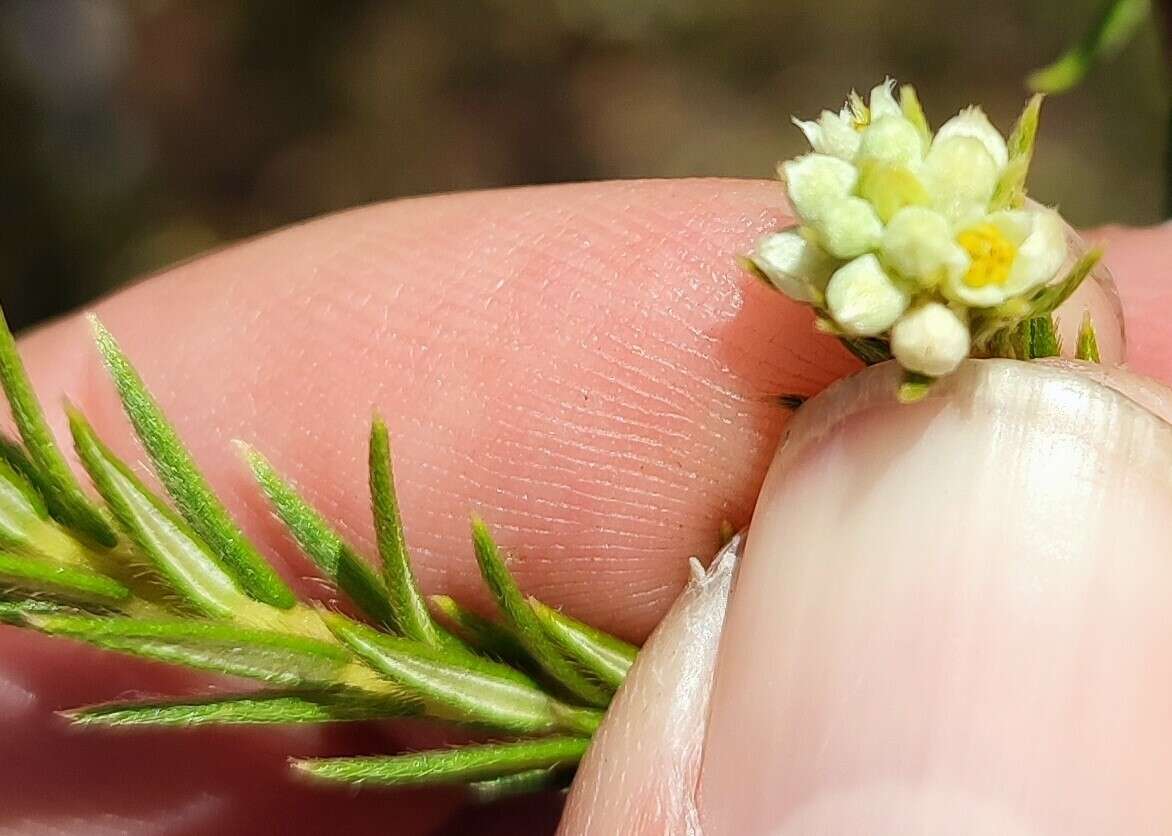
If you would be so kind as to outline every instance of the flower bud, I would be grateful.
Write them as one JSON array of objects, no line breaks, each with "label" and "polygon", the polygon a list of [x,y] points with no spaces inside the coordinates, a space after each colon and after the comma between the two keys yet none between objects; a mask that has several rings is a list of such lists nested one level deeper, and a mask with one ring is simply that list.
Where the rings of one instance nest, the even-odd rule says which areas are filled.
[{"label": "flower bud", "polygon": [[853,118],[849,110],[845,108],[837,114],[824,109],[817,121],[804,121],[794,118],[793,122],[805,135],[815,152],[836,157],[848,161],[853,159],[859,147],[860,135],[853,125]]},{"label": "flower bud", "polygon": [[928,154],[925,163],[926,173],[931,183],[934,206],[955,223],[985,213],[996,186],[998,170],[994,159],[981,141],[969,136],[954,136],[941,139],[938,135]]},{"label": "flower bud", "polygon": [[924,288],[933,287],[944,279],[958,280],[968,269],[969,259],[965,251],[955,241],[950,223],[940,213],[923,207],[909,206],[896,213],[885,229],[881,249],[882,257],[887,264],[905,278],[913,279]]},{"label": "flower bud", "polygon": [[904,315],[893,327],[891,333],[891,350],[896,359],[904,369],[933,377],[939,377],[952,373],[968,355],[970,346],[970,333],[968,328],[954,312],[944,305],[936,302],[930,302]]},{"label": "flower bud", "polygon": [[908,294],[895,284],[883,269],[876,255],[866,254],[855,259],[835,272],[831,278],[826,291],[827,305],[831,315],[840,328],[852,336],[873,336],[888,330],[905,311],[909,302]]},{"label": "flower bud", "polygon": [[790,298],[800,302],[816,303],[821,300],[823,291],[836,263],[821,249],[794,231],[783,231],[766,236],[759,241],[751,258],[752,262],[770,281],[775,287]]},{"label": "flower bud", "polygon": [[918,130],[910,121],[901,116],[883,116],[872,121],[862,134],[857,156],[859,161],[877,161],[891,163],[905,164],[921,161],[925,152],[924,143]]},{"label": "flower bud", "polygon": [[882,223],[873,206],[867,201],[858,197],[846,197],[830,205],[822,218],[812,223],[825,250],[838,259],[850,259],[877,248],[881,242],[883,230]]},{"label": "flower bud", "polygon": [[857,170],[850,163],[832,156],[815,153],[796,158],[783,164],[782,172],[793,208],[802,219],[809,223],[815,221],[825,215],[829,206],[850,195],[857,182],[858,176]]},{"label": "flower bud", "polygon": [[999,131],[990,123],[986,115],[980,107],[974,106],[965,109],[941,126],[936,135],[937,142],[958,136],[970,137],[981,142],[992,158],[999,172],[1008,164],[1008,151],[1006,142]]}]

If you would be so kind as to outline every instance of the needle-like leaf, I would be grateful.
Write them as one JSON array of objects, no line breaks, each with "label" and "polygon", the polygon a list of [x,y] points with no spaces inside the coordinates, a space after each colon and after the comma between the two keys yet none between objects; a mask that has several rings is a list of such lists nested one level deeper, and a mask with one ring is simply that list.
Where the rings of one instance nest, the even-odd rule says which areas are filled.
[{"label": "needle-like leaf", "polygon": [[143,485],[126,464],[121,461],[102,443],[83,416],[75,410],[69,409],[69,420],[77,451],[88,473],[117,520],[132,540],[182,600],[203,614],[223,617],[232,615],[244,598],[232,577],[221,569],[220,564],[183,519]]},{"label": "needle-like leaf", "polygon": [[250,725],[305,724],[381,719],[418,714],[421,706],[417,701],[391,696],[374,696],[346,689],[332,689],[293,691],[268,691],[239,695],[216,696],[200,699],[170,699],[107,703],[63,712],[74,724],[86,726],[177,726],[185,728],[206,725]]},{"label": "needle-like leaf", "polygon": [[469,783],[467,789],[470,796],[476,802],[485,804],[516,796],[562,789],[568,786],[574,773],[570,769],[545,767],[516,773],[495,778]]},{"label": "needle-like leaf", "polygon": [[131,592],[120,583],[96,572],[41,560],[0,553],[0,587],[14,587],[33,595],[41,594],[70,601],[101,606],[115,606],[131,597]]},{"label": "needle-like leaf", "polygon": [[1040,111],[1044,96],[1036,93],[1027,103],[1012,131],[1007,143],[1008,149],[1008,162],[998,181],[991,203],[991,209],[1017,208],[1024,204],[1026,195],[1025,184],[1028,178],[1040,116]]},{"label": "needle-like leaf", "polygon": [[328,577],[371,619],[392,629],[396,628],[397,622],[385,585],[366,560],[344,541],[308,503],[284,480],[261,454],[251,447],[241,444],[241,449],[255,478],[278,516],[301,548]]},{"label": "needle-like leaf", "polygon": [[0,310],[0,379],[18,429],[27,449],[28,457],[37,472],[37,486],[43,493],[46,504],[56,518],[69,528],[104,547],[113,547],[117,542],[116,535],[101,513],[85,494],[71,471],[52,434],[18,353],[13,336]]},{"label": "needle-like leaf", "polygon": [[463,607],[449,596],[436,595],[429,598],[432,604],[460,638],[479,653],[510,664],[523,664],[529,661],[528,654],[512,633],[500,625],[483,617]]},{"label": "needle-like leaf", "polygon": [[380,418],[373,419],[369,443],[369,476],[373,515],[379,551],[383,564],[384,577],[399,631],[409,638],[435,646],[442,642],[411,568],[395,488],[390,455],[389,436],[386,426]]},{"label": "needle-like leaf", "polygon": [[250,596],[265,603],[288,609],[296,602],[293,593],[241,532],[198,469],[173,428],[149,393],[140,377],[109,333],[95,318],[91,322],[98,346],[119,392],[124,409],[154,465],[156,472],[184,518]]},{"label": "needle-like leaf", "polygon": [[26,622],[44,633],[70,637],[100,647],[163,662],[258,680],[277,686],[300,687],[332,684],[341,680],[343,671],[350,662],[349,654],[337,645],[280,632],[242,628],[230,623],[187,619],[159,620],[39,614],[25,615]]},{"label": "needle-like leaf", "polygon": [[582,669],[590,673],[599,681],[612,689],[616,689],[624,680],[638,653],[637,648],[613,636],[557,611],[530,596],[529,603],[545,631]]},{"label": "needle-like leaf", "polygon": [[611,696],[600,686],[589,679],[564,656],[548,635],[509,572],[487,527],[481,520],[475,517],[472,521],[472,534],[476,554],[482,576],[518,641],[542,670],[569,693],[590,705],[607,706]]},{"label": "needle-like leaf", "polygon": [[297,760],[292,763],[295,768],[315,778],[361,785],[401,786],[479,781],[541,769],[553,769],[575,765],[581,758],[590,744],[588,739],[575,737],[553,737],[507,743],[469,746],[451,750],[431,751],[395,756],[377,756]]},{"label": "needle-like leaf", "polygon": [[532,734],[560,730],[590,734],[601,718],[598,712],[566,705],[544,693],[534,681],[508,666],[459,652],[451,652],[409,639],[389,636],[339,615],[324,613],[322,618],[340,641],[374,670],[420,698],[433,716],[460,722],[471,723],[524,734]]}]

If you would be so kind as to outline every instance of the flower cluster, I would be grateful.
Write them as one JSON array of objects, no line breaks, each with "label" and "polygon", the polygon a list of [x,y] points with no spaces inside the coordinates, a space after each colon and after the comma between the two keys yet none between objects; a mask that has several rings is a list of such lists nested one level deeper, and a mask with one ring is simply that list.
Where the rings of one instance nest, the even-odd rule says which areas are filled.
[{"label": "flower cluster", "polygon": [[856,94],[838,114],[826,110],[814,121],[793,120],[809,139],[813,152],[781,164],[780,172],[800,225],[763,238],[750,261],[779,291],[820,311],[824,326],[845,338],[881,338],[905,370],[930,377],[949,375],[970,352],[973,320],[1026,297],[1053,280],[1067,258],[1065,224],[1054,210],[1026,202],[1024,186],[1036,129],[1039,100],[1031,101],[1008,142],[977,106],[964,109],[932,134],[913,89],[903,86],[897,99],[890,79],[872,90],[867,104]]}]

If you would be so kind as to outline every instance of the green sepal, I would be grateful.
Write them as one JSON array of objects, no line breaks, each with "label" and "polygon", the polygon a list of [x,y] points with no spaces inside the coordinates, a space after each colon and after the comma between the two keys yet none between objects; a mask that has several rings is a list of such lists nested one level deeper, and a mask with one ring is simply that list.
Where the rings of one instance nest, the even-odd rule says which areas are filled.
[{"label": "green sepal", "polygon": [[108,548],[118,544],[115,533],[100,511],[85,494],[66,461],[46,421],[16,347],[15,340],[0,310],[0,380],[8,400],[13,417],[25,445],[26,460],[37,476],[34,481],[52,515],[71,530],[101,546]]},{"label": "green sepal", "polygon": [[341,687],[316,690],[290,691],[272,691],[191,699],[178,698],[100,704],[61,712],[77,726],[168,726],[191,727],[209,725],[290,725],[373,720],[415,715],[422,709],[418,701],[390,696],[374,696]]},{"label": "green sepal", "polygon": [[411,566],[395,488],[390,453],[389,435],[385,423],[376,416],[372,423],[369,444],[369,478],[373,517],[379,553],[383,564],[383,576],[399,631],[408,638],[434,646],[441,644],[440,634],[432,620],[426,601],[420,591]]},{"label": "green sepal", "polygon": [[91,318],[95,339],[120,396],[124,408],[161,481],[186,521],[248,595],[259,601],[282,608],[292,607],[296,600],[293,593],[241,532],[196,466],[190,455],[150,394],[140,377],[108,331],[95,318]]},{"label": "green sepal", "polygon": [[1020,324],[1014,342],[1019,346],[1018,355],[1021,359],[1030,360],[1061,356],[1061,342],[1051,314],[1030,318]]},{"label": "green sepal", "polygon": [[561,648],[565,654],[604,685],[616,690],[624,680],[638,653],[637,648],[622,640],[557,611],[530,596],[529,603],[545,631]]},{"label": "green sepal", "polygon": [[1090,312],[1086,311],[1083,316],[1077,338],[1076,353],[1076,359],[1094,363],[1101,363],[1101,359],[1096,332]]},{"label": "green sepal", "polygon": [[917,130],[923,143],[924,153],[930,147],[933,137],[931,129],[915,89],[911,84],[901,85],[899,100],[901,110],[903,115]]},{"label": "green sepal", "polygon": [[1083,38],[1051,64],[1030,74],[1026,84],[1035,91],[1051,93],[1065,92],[1079,84],[1096,64],[1114,55],[1125,45],[1151,15],[1151,0],[1106,0],[1095,22]]},{"label": "green sepal", "polygon": [[463,653],[449,651],[409,639],[386,635],[338,614],[323,613],[322,618],[337,638],[372,669],[420,699],[431,715],[444,719],[524,734],[532,734],[561,730],[590,733],[600,720],[600,713],[566,705],[545,694],[534,681],[509,666]]},{"label": "green sepal", "polygon": [[239,603],[246,600],[233,578],[222,569],[220,563],[184,520],[143,484],[126,464],[116,457],[97,436],[83,415],[70,407],[68,411],[69,422],[78,455],[97,489],[130,539],[148,559],[172,592],[188,605],[204,615],[225,617],[233,615]]},{"label": "green sepal", "polygon": [[532,740],[467,746],[450,750],[429,751],[393,756],[371,756],[293,760],[295,768],[317,779],[360,785],[391,786],[478,782],[538,769],[549,770],[571,767],[579,762],[589,746],[589,739],[579,737],[551,737]]},{"label": "green sepal", "polygon": [[377,623],[393,629],[398,625],[384,583],[368,562],[338,535],[318,513],[284,480],[261,454],[247,445],[239,444],[255,478],[277,515],[303,551],[331,581],[335,583],[364,613]]},{"label": "green sepal", "polygon": [[905,370],[897,393],[897,397],[900,403],[907,404],[915,403],[923,399],[929,392],[936,379],[929,376]]},{"label": "green sepal", "polygon": [[1043,94],[1036,94],[1028,101],[1012,131],[1008,140],[1008,162],[998,181],[990,206],[991,211],[1009,208],[1019,208],[1025,203],[1026,193],[1026,183],[1032,158],[1038,128],[1041,106],[1044,98]]},{"label": "green sepal", "polygon": [[531,663],[528,654],[512,633],[504,627],[465,608],[449,596],[433,595],[428,600],[461,640],[477,652],[510,664],[523,666]]},{"label": "green sepal", "polygon": [[90,605],[114,607],[132,597],[130,590],[116,581],[101,574],[84,569],[0,552],[0,587],[14,588],[27,595],[42,595]]},{"label": "green sepal", "polygon": [[609,703],[610,693],[588,678],[566,658],[546,633],[536,615],[509,572],[487,527],[479,518],[472,518],[472,536],[480,571],[511,631],[539,668],[557,684],[578,699],[588,704],[604,707]]},{"label": "green sepal", "polygon": [[48,634],[73,638],[103,648],[162,662],[257,680],[276,686],[301,687],[312,685],[330,685],[340,680],[350,658],[344,649],[334,644],[279,632],[238,627],[230,623],[189,619],[160,620],[128,618],[106,618],[36,613],[24,615],[29,626]]}]

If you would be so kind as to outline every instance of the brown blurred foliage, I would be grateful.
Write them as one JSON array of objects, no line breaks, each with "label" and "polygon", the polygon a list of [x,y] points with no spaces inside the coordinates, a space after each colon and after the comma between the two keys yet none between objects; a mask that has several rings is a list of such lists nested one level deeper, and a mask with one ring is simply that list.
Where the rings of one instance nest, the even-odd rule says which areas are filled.
[{"label": "brown blurred foliage", "polygon": [[[876,0],[401,0],[394,2],[284,0],[9,0],[0,5],[0,296],[16,327],[50,317],[132,278],[227,241],[354,204],[428,192],[595,178],[703,175],[768,177],[776,161],[800,150],[801,138],[788,118],[837,104],[851,87],[868,88],[888,74],[916,84],[931,118],[939,122],[966,103],[979,101],[1006,128],[1026,96],[1021,79],[1056,55],[1092,18],[1097,0],[888,1]],[[1033,193],[1081,224],[1152,221],[1160,213],[1167,85],[1158,37],[1150,30],[1076,92],[1047,103]]]}]

